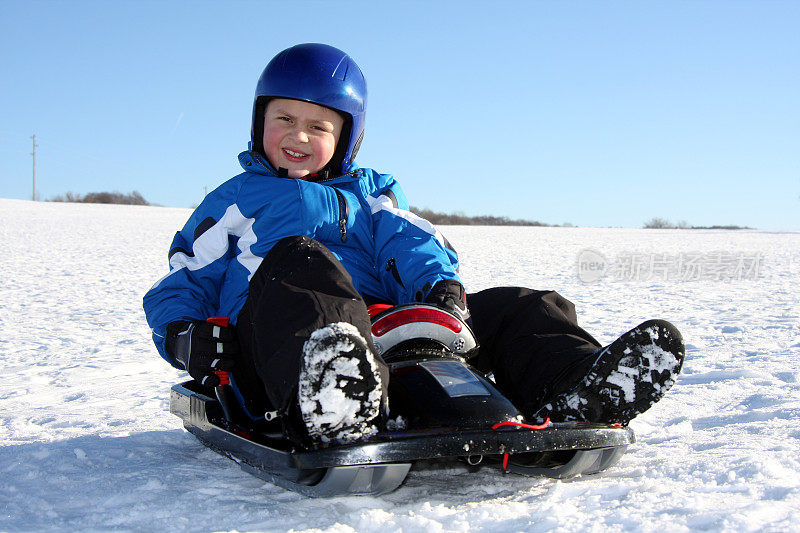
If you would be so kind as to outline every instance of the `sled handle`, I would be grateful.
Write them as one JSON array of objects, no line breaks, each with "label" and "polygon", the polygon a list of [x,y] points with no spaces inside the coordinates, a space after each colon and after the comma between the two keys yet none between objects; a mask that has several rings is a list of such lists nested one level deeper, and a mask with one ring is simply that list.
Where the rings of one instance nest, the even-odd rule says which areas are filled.
[{"label": "sled handle", "polygon": [[[223,410],[223,415],[228,422],[232,424],[234,421],[232,415],[230,396],[227,387],[230,383],[230,377],[228,372],[224,371],[215,371],[214,373],[220,378],[220,384],[215,389],[215,394]],[[230,323],[230,317],[216,316],[210,317],[205,321],[218,326],[228,327]]]},{"label": "sled handle", "polygon": [[373,304],[367,307],[368,314],[370,318],[374,318],[378,314],[395,306],[392,304]]}]

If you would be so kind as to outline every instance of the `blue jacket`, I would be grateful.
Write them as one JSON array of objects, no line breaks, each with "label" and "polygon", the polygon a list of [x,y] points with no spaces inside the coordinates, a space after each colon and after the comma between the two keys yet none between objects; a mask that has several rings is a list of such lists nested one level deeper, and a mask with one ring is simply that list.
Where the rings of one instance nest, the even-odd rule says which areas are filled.
[{"label": "blue jacket", "polygon": [[248,284],[263,259],[275,243],[288,236],[307,235],[326,245],[351,274],[355,288],[363,295],[397,304],[423,300],[432,286],[441,279],[457,279],[458,260],[455,251],[432,224],[408,211],[408,204],[396,180],[390,175],[352,165],[348,174],[320,183],[279,177],[266,160],[254,152],[243,152],[238,157],[245,172],[232,178],[210,193],[192,214],[182,230],[175,235],[169,254],[170,271],[144,295],[144,308],[158,351],[165,360],[178,367],[164,349],[166,326],[172,321],[184,319],[204,320],[212,316],[229,316],[234,324],[248,294]]}]

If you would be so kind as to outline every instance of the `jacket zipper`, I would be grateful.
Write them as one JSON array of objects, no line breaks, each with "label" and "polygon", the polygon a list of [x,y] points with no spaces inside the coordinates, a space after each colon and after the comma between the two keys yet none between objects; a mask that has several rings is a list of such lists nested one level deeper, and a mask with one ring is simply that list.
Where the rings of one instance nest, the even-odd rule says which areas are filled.
[{"label": "jacket zipper", "polygon": [[347,242],[347,223],[349,215],[349,207],[343,193],[337,188],[333,187],[334,192],[336,193],[339,205],[339,228],[342,242]]},{"label": "jacket zipper", "polygon": [[391,272],[393,277],[398,283],[401,287],[406,288],[401,278],[398,270],[396,264],[395,258],[390,258],[387,262],[385,270]]},{"label": "jacket zipper", "polygon": [[324,183],[350,176],[354,176],[359,173],[362,169],[358,169],[339,175],[335,175],[324,178],[313,180],[314,183]]}]

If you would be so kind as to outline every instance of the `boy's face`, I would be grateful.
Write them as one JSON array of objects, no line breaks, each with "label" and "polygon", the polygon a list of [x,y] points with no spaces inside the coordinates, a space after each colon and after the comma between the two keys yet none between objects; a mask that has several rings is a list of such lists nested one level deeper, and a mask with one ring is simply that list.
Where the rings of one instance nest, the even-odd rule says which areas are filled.
[{"label": "boy's face", "polygon": [[263,140],[263,145],[267,158],[275,168],[287,168],[289,178],[301,178],[320,171],[333,157],[343,126],[343,118],[335,111],[316,104],[296,100],[279,98],[271,100],[266,107]]}]

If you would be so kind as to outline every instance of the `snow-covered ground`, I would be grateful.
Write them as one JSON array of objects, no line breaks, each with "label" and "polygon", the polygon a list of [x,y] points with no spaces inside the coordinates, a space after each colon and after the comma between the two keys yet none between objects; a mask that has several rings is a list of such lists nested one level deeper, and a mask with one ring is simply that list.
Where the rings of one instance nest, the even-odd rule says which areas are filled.
[{"label": "snow-covered ground", "polygon": [[[169,387],[185,377],[157,357],[141,308],[141,295],[166,272],[166,252],[174,232],[188,218],[188,209],[43,203],[0,200],[0,531],[85,530],[393,531],[756,530],[795,531],[800,520],[800,232],[556,228],[444,227],[443,231],[460,252],[463,278],[470,290],[510,284],[558,290],[576,304],[583,326],[604,343],[649,317],[667,318],[682,330],[687,343],[687,358],[681,378],[666,398],[631,424],[639,439],[617,466],[599,475],[567,482],[498,474],[494,469],[471,473],[457,465],[414,470],[401,488],[387,496],[311,500],[251,477],[232,462],[202,447],[168,411]],[[732,279],[682,280],[677,272],[648,278],[640,272],[631,280],[616,280],[613,273],[592,284],[579,281],[576,258],[589,247],[622,268],[634,255],[649,268],[693,257],[708,271],[727,253],[727,261],[760,255],[760,276],[741,271]]]}]

